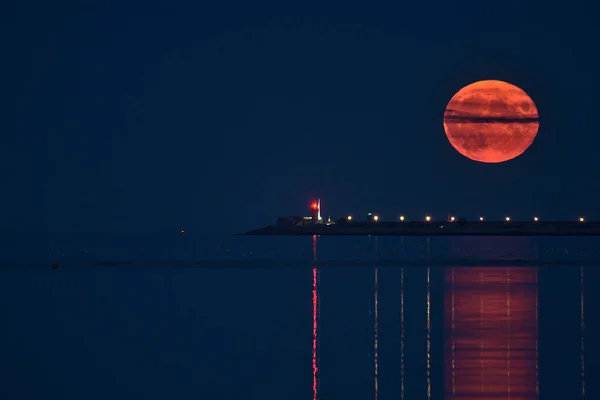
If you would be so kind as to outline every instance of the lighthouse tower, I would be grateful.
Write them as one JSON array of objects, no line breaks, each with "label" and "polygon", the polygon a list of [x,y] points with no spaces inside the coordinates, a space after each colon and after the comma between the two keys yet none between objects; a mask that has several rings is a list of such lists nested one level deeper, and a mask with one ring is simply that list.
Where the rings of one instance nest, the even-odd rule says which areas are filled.
[{"label": "lighthouse tower", "polygon": [[318,200],[312,202],[310,206],[311,217],[313,225],[314,224],[319,223],[321,222],[320,203],[320,199],[316,199]]},{"label": "lighthouse tower", "polygon": [[320,199],[318,199],[318,221],[320,222],[322,221],[321,212],[320,214],[321,206]]}]

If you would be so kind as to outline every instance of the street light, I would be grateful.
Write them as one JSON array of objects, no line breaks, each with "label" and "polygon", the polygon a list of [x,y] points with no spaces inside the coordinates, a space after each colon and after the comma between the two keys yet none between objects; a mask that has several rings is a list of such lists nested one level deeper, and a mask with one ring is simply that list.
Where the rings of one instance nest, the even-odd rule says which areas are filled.
[{"label": "street light", "polygon": [[347,220],[350,221],[352,220],[352,216],[348,215],[350,216],[347,216]]},{"label": "street light", "polygon": [[483,217],[479,217],[479,220],[482,221],[485,219]]},{"label": "street light", "polygon": [[534,221],[537,222],[538,222],[539,218],[536,216],[535,218],[534,216]]},{"label": "street light", "polygon": [[455,221],[455,217],[453,215],[451,218],[450,216],[450,221],[453,222]]},{"label": "street light", "polygon": [[399,220],[400,218],[400,221],[404,221],[405,217],[404,216],[400,216]]},{"label": "street light", "polygon": [[430,216],[426,216],[425,218],[426,222],[430,222],[431,221],[431,217]]},{"label": "street light", "polygon": [[584,218],[582,217],[580,217],[579,220],[580,223],[583,223],[584,222]]},{"label": "street light", "polygon": [[379,216],[375,215],[373,218],[373,219],[376,223],[379,219]]},{"label": "street light", "polygon": [[507,223],[508,222],[510,221],[510,217],[507,216],[505,219]]}]

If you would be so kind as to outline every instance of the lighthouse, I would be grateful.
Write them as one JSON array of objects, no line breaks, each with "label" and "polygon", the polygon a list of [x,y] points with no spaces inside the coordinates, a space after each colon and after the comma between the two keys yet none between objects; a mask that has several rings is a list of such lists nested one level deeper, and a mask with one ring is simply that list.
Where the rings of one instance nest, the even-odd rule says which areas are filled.
[{"label": "lighthouse", "polygon": [[320,199],[318,199],[318,213],[317,218],[320,223],[322,220],[321,214],[320,212],[321,206]]},{"label": "lighthouse", "polygon": [[313,224],[320,223],[322,219],[320,211],[320,199],[316,199],[318,200],[312,202],[310,206],[311,216],[312,222]]}]

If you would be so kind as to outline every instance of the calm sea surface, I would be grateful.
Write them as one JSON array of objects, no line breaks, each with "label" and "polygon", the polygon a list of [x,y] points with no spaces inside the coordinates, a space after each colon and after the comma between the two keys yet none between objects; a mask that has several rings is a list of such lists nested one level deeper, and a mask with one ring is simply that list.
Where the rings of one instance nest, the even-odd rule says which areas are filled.
[{"label": "calm sea surface", "polygon": [[600,313],[600,295],[595,291],[600,273],[600,238],[540,238],[250,237],[178,235],[115,237],[88,235],[63,237],[0,237],[0,360],[3,366],[0,399],[306,399],[411,399],[468,400],[600,399]]}]

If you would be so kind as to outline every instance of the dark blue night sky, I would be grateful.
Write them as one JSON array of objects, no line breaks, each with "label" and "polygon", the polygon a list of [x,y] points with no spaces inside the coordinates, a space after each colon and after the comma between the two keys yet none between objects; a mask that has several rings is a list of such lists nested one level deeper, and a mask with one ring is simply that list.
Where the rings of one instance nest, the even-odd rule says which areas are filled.
[{"label": "dark blue night sky", "polygon": [[[385,5],[363,2],[307,3],[108,1],[19,1],[4,2],[0,10],[0,33],[3,60],[0,174],[3,190],[0,202],[0,225],[8,232],[167,232],[176,230],[238,232],[272,222],[277,215],[302,214],[313,195],[322,197],[324,213],[336,216],[374,211],[392,219],[401,212],[409,216],[458,214],[470,217],[479,215],[573,219],[579,215],[596,219],[600,176],[598,121],[596,114],[600,64],[597,54],[599,5],[592,2],[396,2]],[[515,160],[495,165],[478,164],[461,156],[449,144],[442,127],[442,115],[447,102],[458,89],[479,79],[502,79],[523,88],[537,104],[541,122],[539,134],[530,149]]]}]

